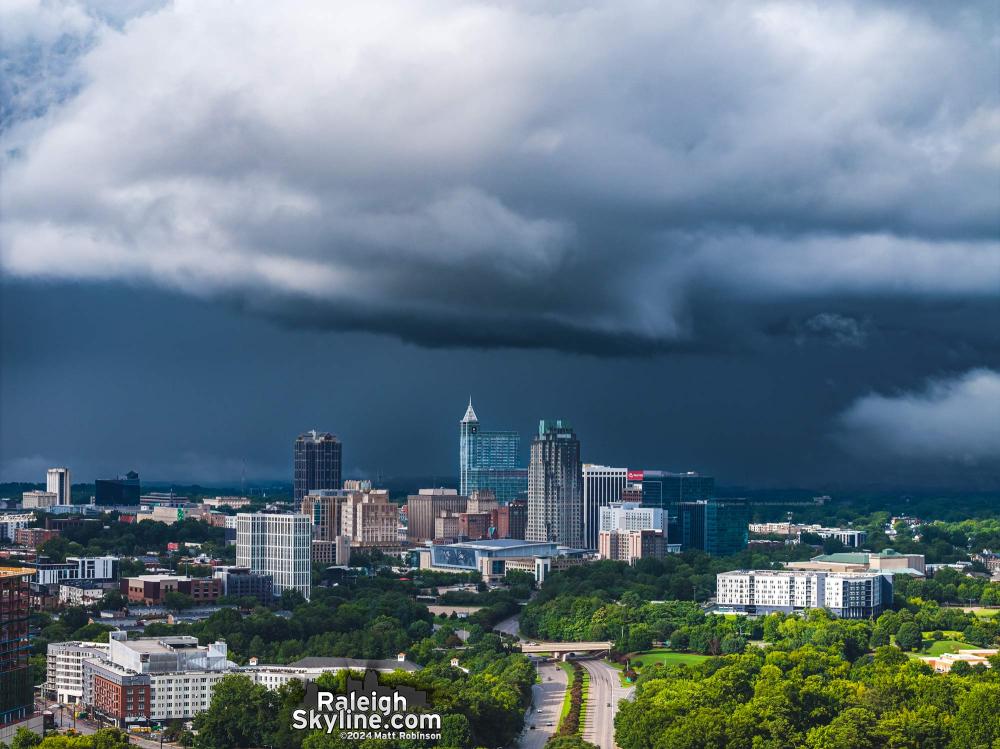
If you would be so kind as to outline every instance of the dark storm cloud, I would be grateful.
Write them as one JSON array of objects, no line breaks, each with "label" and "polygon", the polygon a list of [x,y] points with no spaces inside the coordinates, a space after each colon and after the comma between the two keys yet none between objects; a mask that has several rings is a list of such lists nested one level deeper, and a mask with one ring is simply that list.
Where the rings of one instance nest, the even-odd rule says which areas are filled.
[{"label": "dark storm cloud", "polygon": [[[755,307],[853,295],[862,299],[984,299],[998,294],[999,136],[993,17],[987,6],[961,5],[946,15],[903,3],[642,3],[594,1],[540,11],[534,4],[414,3],[395,5],[248,2],[235,9],[181,1],[159,9],[127,4],[112,25],[76,6],[18,4],[16,35],[43,49],[77,38],[86,50],[53,75],[41,64],[20,86],[44,106],[12,120],[5,133],[2,258],[4,272],[20,277],[136,281],[235,304],[292,325],[383,333],[426,346],[549,348],[612,355],[743,348],[754,335],[745,322]],[[797,333],[841,344],[862,342],[865,332],[830,307],[798,322]]]}]

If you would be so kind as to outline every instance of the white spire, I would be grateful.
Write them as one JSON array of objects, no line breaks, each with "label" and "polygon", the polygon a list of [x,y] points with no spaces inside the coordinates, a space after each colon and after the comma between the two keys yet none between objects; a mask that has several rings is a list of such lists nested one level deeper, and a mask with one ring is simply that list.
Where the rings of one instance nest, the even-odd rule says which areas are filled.
[{"label": "white spire", "polygon": [[471,395],[470,395],[468,407],[462,420],[463,423],[472,422],[478,422],[478,418],[473,408]]}]

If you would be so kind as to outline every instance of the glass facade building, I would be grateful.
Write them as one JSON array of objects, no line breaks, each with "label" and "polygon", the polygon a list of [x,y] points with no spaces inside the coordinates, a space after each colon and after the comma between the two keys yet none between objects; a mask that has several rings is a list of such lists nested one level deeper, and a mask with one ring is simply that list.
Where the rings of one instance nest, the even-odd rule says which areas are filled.
[{"label": "glass facade building", "polygon": [[539,424],[538,436],[532,441],[529,474],[526,539],[530,541],[551,542],[575,548],[583,547],[583,480],[580,456],[580,443],[570,424],[563,420],[542,420]]},{"label": "glass facade building", "polygon": [[294,443],[294,470],[293,485],[295,502],[300,502],[312,490],[340,490],[342,485],[342,443],[332,434],[313,430],[299,436]]},{"label": "glass facade building", "polygon": [[96,479],[94,501],[96,505],[112,505],[131,506],[140,504],[141,487],[139,476],[136,472],[130,471],[124,476],[120,476],[115,479]]},{"label": "glass facade building", "polygon": [[712,555],[723,556],[738,553],[747,547],[750,516],[749,503],[744,499],[712,499],[705,501],[679,503],[676,507],[676,523],[670,527],[670,543],[681,543],[682,550],[697,549]]},{"label": "glass facade building", "polygon": [[460,482],[459,495],[468,497],[475,491],[491,490],[500,504],[506,504],[515,499],[522,498],[527,494],[528,480],[527,468],[519,467],[520,435],[517,431],[482,431],[470,398],[468,408],[460,423]]}]

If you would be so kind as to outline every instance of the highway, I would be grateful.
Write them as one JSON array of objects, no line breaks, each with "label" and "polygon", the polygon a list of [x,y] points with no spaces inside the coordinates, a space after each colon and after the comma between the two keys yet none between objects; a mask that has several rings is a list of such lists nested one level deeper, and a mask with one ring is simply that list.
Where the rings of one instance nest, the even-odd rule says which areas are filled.
[{"label": "highway", "polygon": [[619,700],[631,699],[635,687],[622,687],[620,681],[619,672],[602,660],[580,660],[580,664],[588,673],[590,677],[589,694],[583,734],[584,739],[604,749],[615,749],[614,734],[614,719],[618,711]]},{"label": "highway", "polygon": [[[520,743],[521,749],[541,749],[558,727],[559,718],[567,685],[567,675],[556,663],[538,663],[538,672],[542,682],[533,686],[533,700],[526,719],[526,725]],[[532,731],[531,726],[536,727]]]}]

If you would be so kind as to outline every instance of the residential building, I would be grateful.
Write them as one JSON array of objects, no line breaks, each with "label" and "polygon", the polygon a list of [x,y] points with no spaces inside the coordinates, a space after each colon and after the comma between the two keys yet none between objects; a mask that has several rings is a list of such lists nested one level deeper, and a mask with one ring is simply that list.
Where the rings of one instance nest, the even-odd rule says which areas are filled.
[{"label": "residential building", "polygon": [[50,530],[42,528],[23,528],[16,530],[14,540],[15,544],[17,545],[36,549],[48,541],[59,536],[61,532],[54,530]]},{"label": "residential building", "polygon": [[372,490],[367,492],[349,492],[343,507],[342,524],[342,533],[349,538],[351,546],[356,547],[399,548],[397,529],[399,506],[389,500],[388,490]]},{"label": "residential building", "polygon": [[6,513],[0,514],[0,540],[14,541],[16,530],[23,528],[27,528],[36,521],[36,515],[32,512],[20,512],[16,513]]},{"label": "residential building", "polygon": [[160,605],[165,602],[167,594],[173,592],[189,595],[196,603],[213,603],[221,596],[222,583],[216,578],[193,578],[184,576],[152,574],[122,578],[120,586],[122,592],[130,602],[148,605]]},{"label": "residential building", "polygon": [[622,490],[628,485],[628,469],[585,463],[582,467],[583,495],[583,544],[585,548],[596,549],[598,545],[598,534],[600,530],[600,514],[602,508],[619,501]]},{"label": "residential building", "polygon": [[651,529],[635,530],[615,530],[601,530],[598,535],[598,550],[600,558],[632,563],[636,560],[650,558],[662,559],[668,549],[664,533],[660,530]]},{"label": "residential building", "polygon": [[71,484],[70,469],[63,467],[61,468],[50,468],[47,472],[47,492],[57,494],[57,505],[71,505]]},{"label": "residential building", "polygon": [[114,581],[80,580],[74,580],[61,583],[58,589],[58,599],[61,606],[90,606],[102,600],[107,591],[117,587]]},{"label": "residential building", "polygon": [[237,566],[246,567],[255,572],[272,576],[274,595],[279,596],[286,589],[298,590],[307,600],[311,593],[312,520],[302,514],[239,513],[237,517]]},{"label": "residential building", "polygon": [[255,682],[272,690],[276,689],[293,680],[307,682],[317,680],[323,673],[334,673],[344,670],[363,672],[371,670],[383,673],[390,673],[394,671],[417,672],[421,666],[407,660],[405,653],[400,653],[396,659],[362,659],[331,657],[307,657],[294,662],[286,666],[278,665],[258,665],[256,657],[249,660],[252,664],[239,670]]},{"label": "residential building", "polygon": [[140,502],[141,490],[139,475],[135,471],[130,471],[126,474],[113,479],[99,479],[95,481],[95,487],[94,504],[100,506],[138,506]]},{"label": "residential building", "polygon": [[539,424],[538,435],[532,442],[529,469],[527,540],[539,542],[553,542],[576,548],[583,547],[582,492],[582,468],[580,458],[580,443],[570,424],[563,420],[542,420]]},{"label": "residential building", "polygon": [[88,658],[106,658],[109,652],[110,644],[83,641],[52,643],[47,644],[46,663],[46,680],[44,684],[44,691],[49,698],[64,704],[75,704],[82,701],[84,692],[83,677],[83,661]]},{"label": "residential building", "polygon": [[442,537],[435,534],[435,522],[443,512],[456,514],[467,511],[468,497],[458,494],[457,490],[446,488],[419,489],[418,494],[408,496],[406,505],[408,522],[407,529],[408,540],[413,543],[421,543]]},{"label": "residential building", "polygon": [[224,566],[213,569],[213,575],[221,584],[221,595],[234,598],[254,597],[264,604],[270,604],[273,598],[273,582],[269,575],[252,572],[248,567]]},{"label": "residential building", "polygon": [[504,539],[524,539],[526,533],[527,519],[527,500],[513,500],[507,504],[499,507],[495,510],[497,518],[495,523],[497,530],[497,538]]},{"label": "residential building", "polygon": [[613,531],[634,531],[651,530],[665,532],[664,510],[658,507],[652,507],[632,502],[616,502],[600,508],[598,532]]},{"label": "residential building", "polygon": [[835,615],[845,618],[858,619],[876,617],[892,603],[892,577],[875,572],[845,572],[754,570],[736,570],[717,574],[717,603],[720,608],[749,614],[790,613],[811,608],[825,608]]},{"label": "residential building", "polygon": [[26,510],[29,509],[45,509],[53,507],[58,503],[58,497],[54,492],[39,491],[35,490],[22,493],[22,508]]},{"label": "residential building", "polygon": [[491,490],[501,504],[523,497],[528,487],[527,470],[519,465],[520,435],[517,431],[482,431],[470,397],[467,409],[459,425],[460,434],[459,475],[460,479],[459,494],[468,497],[475,490]]},{"label": "residential building", "polygon": [[299,503],[310,492],[316,490],[337,490],[341,488],[342,478],[342,444],[338,438],[329,432],[319,432],[312,430],[298,436],[294,444],[294,471],[293,486],[294,500]]},{"label": "residential building", "polygon": [[30,593],[28,580],[33,570],[19,567],[0,567],[0,632],[3,636],[0,651],[0,725],[10,723],[24,718],[33,712],[33,692],[28,661],[29,653],[29,615]]},{"label": "residential building", "polygon": [[817,536],[823,539],[834,538],[848,547],[859,548],[865,544],[867,537],[867,531],[845,528],[837,528],[825,527],[818,524],[797,524],[789,522],[769,522],[767,523],[752,523],[748,525],[749,532],[761,535],[795,536],[801,542],[802,534],[809,534]]}]

